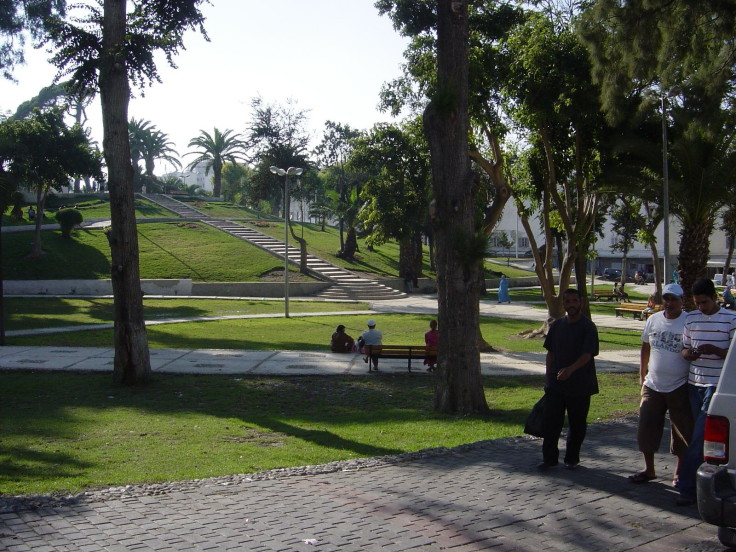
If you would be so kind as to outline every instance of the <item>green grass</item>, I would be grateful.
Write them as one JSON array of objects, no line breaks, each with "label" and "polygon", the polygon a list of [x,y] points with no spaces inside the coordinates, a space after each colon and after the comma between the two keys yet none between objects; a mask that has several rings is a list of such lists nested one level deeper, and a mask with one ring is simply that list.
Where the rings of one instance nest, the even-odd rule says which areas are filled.
[{"label": "green grass", "polygon": [[248,207],[236,205],[228,202],[194,201],[185,202],[192,207],[212,217],[237,220],[274,220],[278,218],[268,214]]},{"label": "green grass", "polygon": [[[97,198],[84,201],[69,203],[69,207],[76,205],[78,210],[82,213],[85,221],[93,219],[110,219],[110,213],[109,200]],[[178,218],[178,215],[147,200],[137,198],[135,201],[135,214],[136,218],[154,218],[163,217]],[[3,226],[17,226],[32,225],[36,223],[28,221],[26,217],[22,221],[13,221],[9,215],[3,214]],[[49,224],[55,224],[55,212],[61,204],[48,207],[44,218],[44,223]],[[25,216],[27,216],[27,205],[23,210]]]},{"label": "green grass", "polygon": [[[159,376],[145,388],[114,387],[108,374],[0,373],[0,384],[4,397],[0,404],[0,488],[5,495],[79,491],[91,487],[202,478],[419,450],[434,447],[449,447],[477,441],[521,434],[525,416],[541,394],[542,377],[484,377],[484,385],[491,412],[488,417],[458,417],[439,414],[432,410],[433,386],[429,378],[408,376],[255,378],[218,376]],[[638,406],[639,390],[637,374],[600,375],[601,396],[593,398],[589,421],[599,421],[634,413]]]},{"label": "green grass", "polygon": [[[261,275],[283,267],[282,261],[250,244],[206,225],[182,221],[177,222],[142,224],[138,226],[140,258],[140,276],[145,279],[168,278],[190,278],[195,281],[212,282],[257,282]],[[30,251],[33,237],[31,232],[3,233],[3,277],[7,280],[66,279],[91,279],[110,278],[110,249],[105,234],[100,230],[76,230],[73,239],[63,239],[58,231],[42,231],[42,247],[46,253],[41,259],[33,260],[25,258]]]},{"label": "green grass", "polygon": [[[4,300],[7,330],[21,330],[109,323],[113,322],[113,300],[106,298],[89,299],[85,298],[31,297],[9,297]],[[146,320],[155,320],[176,318],[263,314],[268,313],[282,314],[284,310],[283,301],[242,300],[238,299],[157,299],[144,297],[144,316]],[[290,311],[294,313],[343,311],[348,310],[356,311],[367,309],[368,305],[364,303],[342,303],[300,301],[290,301]]]},{"label": "green grass", "polygon": [[[309,317],[298,317],[294,312],[299,310],[299,303],[293,303],[292,318],[244,319],[186,323],[150,326],[147,331],[149,346],[154,348],[218,349],[275,350],[326,350],[332,333],[338,324],[344,324],[348,334],[356,337],[365,329],[366,315],[344,315]],[[481,331],[486,341],[501,351],[512,352],[543,352],[542,339],[523,339],[519,337],[519,332],[539,327],[539,322],[482,317],[481,322]],[[383,331],[385,345],[422,343],[424,333],[432,316],[412,314],[381,314],[372,316],[377,320],[379,329]],[[7,337],[7,345],[87,346],[112,347],[112,330],[90,330],[37,336]],[[600,350],[618,350],[640,347],[640,332],[605,328],[599,328]]]}]

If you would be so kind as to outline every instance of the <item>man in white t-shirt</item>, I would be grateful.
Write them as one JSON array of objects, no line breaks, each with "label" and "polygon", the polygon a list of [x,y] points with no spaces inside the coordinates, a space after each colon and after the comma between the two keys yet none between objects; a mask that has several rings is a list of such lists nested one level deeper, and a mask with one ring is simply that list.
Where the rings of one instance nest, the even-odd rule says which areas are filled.
[{"label": "man in white t-shirt", "polygon": [[644,483],[655,479],[654,455],[659,449],[664,429],[665,414],[669,411],[671,426],[670,452],[677,457],[673,483],[677,486],[679,479],[680,464],[687,450],[693,427],[693,419],[688,394],[688,375],[690,363],[682,357],[682,340],[686,316],[682,309],[684,290],[677,284],[667,284],[662,293],[664,310],[654,314],[648,318],[643,332],[640,356],[640,370],[641,398],[637,436],[639,448],[644,457],[645,469],[629,477],[631,483]]}]

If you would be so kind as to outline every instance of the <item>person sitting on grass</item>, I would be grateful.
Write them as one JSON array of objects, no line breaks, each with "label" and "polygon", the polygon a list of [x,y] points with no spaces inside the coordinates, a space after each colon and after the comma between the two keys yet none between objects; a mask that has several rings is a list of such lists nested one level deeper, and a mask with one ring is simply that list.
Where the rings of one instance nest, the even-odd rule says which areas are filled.
[{"label": "person sitting on grass", "polygon": [[332,335],[330,348],[332,352],[343,353],[354,352],[355,343],[352,337],[345,333],[345,326],[341,324],[337,326],[336,330]]}]

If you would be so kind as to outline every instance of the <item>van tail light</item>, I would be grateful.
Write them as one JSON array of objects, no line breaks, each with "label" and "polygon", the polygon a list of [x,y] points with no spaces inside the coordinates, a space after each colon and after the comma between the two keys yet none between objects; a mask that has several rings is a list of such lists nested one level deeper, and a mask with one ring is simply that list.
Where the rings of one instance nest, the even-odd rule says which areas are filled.
[{"label": "van tail light", "polygon": [[712,464],[724,464],[728,463],[729,457],[729,433],[730,431],[728,418],[720,416],[714,416],[708,415],[706,419],[704,443],[704,458],[707,463]]}]

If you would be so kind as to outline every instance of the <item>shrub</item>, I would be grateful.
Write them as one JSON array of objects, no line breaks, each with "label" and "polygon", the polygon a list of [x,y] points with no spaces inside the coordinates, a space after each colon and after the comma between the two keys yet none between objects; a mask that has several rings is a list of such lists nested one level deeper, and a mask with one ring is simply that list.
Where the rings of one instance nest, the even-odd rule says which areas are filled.
[{"label": "shrub", "polygon": [[72,229],[83,222],[83,216],[79,210],[72,208],[58,210],[55,216],[58,223],[60,224],[62,236],[66,238],[70,238]]}]

